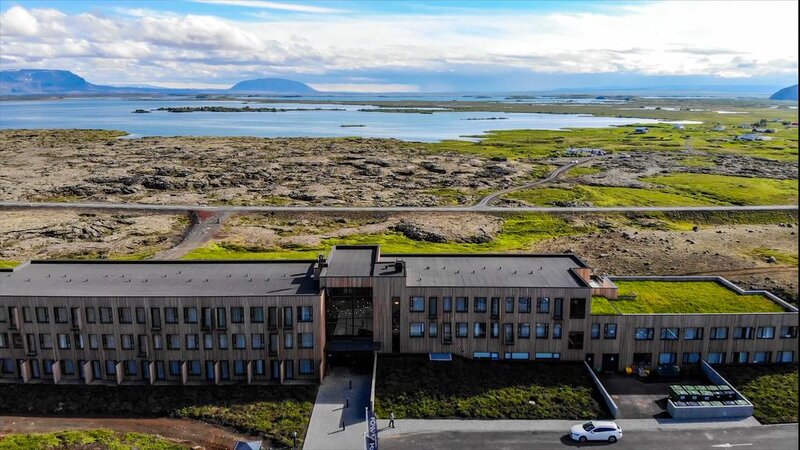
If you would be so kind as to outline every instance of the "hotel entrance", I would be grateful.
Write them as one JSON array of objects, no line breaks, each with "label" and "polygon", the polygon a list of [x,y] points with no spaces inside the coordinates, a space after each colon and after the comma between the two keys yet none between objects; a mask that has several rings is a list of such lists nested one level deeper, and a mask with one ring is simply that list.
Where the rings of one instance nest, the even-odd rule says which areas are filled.
[{"label": "hotel entrance", "polygon": [[373,341],[373,301],[371,288],[328,288],[326,298],[326,336],[327,340],[326,349],[328,365],[332,367],[343,366],[350,368],[363,366],[371,367],[373,352],[375,348]]}]

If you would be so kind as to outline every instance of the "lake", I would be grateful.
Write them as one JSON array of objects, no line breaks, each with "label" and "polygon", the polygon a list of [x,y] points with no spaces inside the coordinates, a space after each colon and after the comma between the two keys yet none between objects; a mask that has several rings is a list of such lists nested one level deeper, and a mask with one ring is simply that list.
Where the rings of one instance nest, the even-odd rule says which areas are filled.
[{"label": "lake", "polygon": [[[92,128],[122,130],[129,133],[131,137],[154,136],[247,136],[270,137],[335,137],[350,136],[390,138],[412,141],[432,142],[449,139],[469,139],[490,130],[528,129],[597,128],[638,123],[649,124],[659,122],[651,119],[601,117],[573,114],[504,113],[500,112],[441,112],[431,114],[366,112],[358,110],[375,107],[343,104],[309,104],[287,103],[249,104],[239,101],[215,101],[103,98],[72,98],[68,99],[33,101],[0,101],[0,128]],[[131,113],[137,109],[153,110],[162,107],[179,107],[183,106],[268,107],[292,109],[303,108],[344,109],[339,111],[235,112],[207,112],[173,113],[162,111],[141,114]]]}]

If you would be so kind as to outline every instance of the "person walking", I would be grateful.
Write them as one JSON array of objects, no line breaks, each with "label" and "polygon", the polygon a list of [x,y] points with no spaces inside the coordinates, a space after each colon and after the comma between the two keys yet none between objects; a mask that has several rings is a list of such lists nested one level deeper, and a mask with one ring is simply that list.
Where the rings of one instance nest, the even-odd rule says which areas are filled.
[{"label": "person walking", "polygon": [[389,421],[389,427],[391,428],[395,428],[395,417],[393,412],[390,412]]}]

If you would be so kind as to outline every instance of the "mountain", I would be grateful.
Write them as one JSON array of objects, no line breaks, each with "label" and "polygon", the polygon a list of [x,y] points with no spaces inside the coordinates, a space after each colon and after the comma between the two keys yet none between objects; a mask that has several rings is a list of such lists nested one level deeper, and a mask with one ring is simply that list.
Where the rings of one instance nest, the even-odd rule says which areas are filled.
[{"label": "mountain", "polygon": [[102,91],[105,87],[89,83],[81,77],[71,72],[62,70],[21,69],[15,70],[0,71],[0,94],[58,94],[78,92],[95,92]]},{"label": "mountain", "polygon": [[773,94],[769,98],[772,100],[791,100],[798,101],[798,84],[781,89]]},{"label": "mountain", "polygon": [[286,79],[276,78],[262,78],[258,79],[248,80],[237,83],[228,90],[231,91],[242,92],[281,93],[306,94],[319,92],[304,83]]}]

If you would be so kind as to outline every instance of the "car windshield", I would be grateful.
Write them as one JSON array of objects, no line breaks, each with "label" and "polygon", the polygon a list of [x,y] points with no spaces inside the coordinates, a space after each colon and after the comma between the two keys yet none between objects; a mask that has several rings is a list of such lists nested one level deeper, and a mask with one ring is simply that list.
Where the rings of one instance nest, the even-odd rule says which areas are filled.
[{"label": "car windshield", "polygon": [[582,425],[583,429],[588,432],[588,431],[592,431],[595,427],[592,423],[593,422],[588,422]]}]

